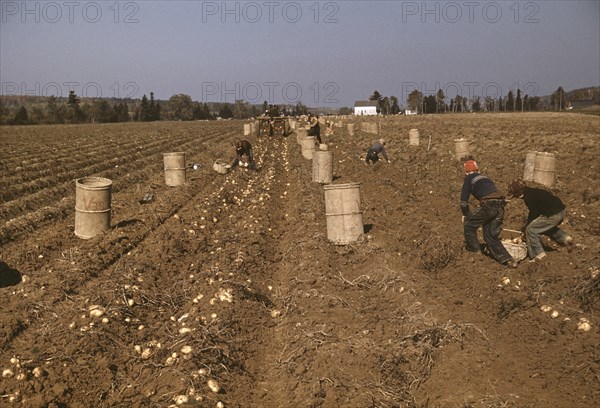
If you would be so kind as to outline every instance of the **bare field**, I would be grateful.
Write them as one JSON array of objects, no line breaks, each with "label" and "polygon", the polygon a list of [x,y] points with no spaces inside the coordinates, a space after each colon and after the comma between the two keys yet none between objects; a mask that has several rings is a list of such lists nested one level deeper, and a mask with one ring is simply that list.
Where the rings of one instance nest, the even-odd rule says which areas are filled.
[{"label": "bare field", "polygon": [[[595,407],[600,405],[600,141],[600,117],[576,114],[535,113],[527,114],[464,114],[380,119],[392,163],[367,167],[359,159],[378,136],[360,132],[360,120],[341,119],[344,125],[324,140],[334,155],[334,183],[360,182],[365,239],[343,247],[327,242],[323,187],[311,181],[312,162],[303,158],[294,133],[286,137],[250,136],[259,171],[239,169],[222,176],[211,170],[215,159],[232,159],[235,140],[242,138],[243,121],[163,122],[144,124],[0,127],[0,351],[0,406],[65,407],[223,407]],[[557,159],[555,191],[567,205],[568,215],[564,228],[574,236],[578,246],[571,254],[549,242],[545,264],[522,263],[512,271],[485,257],[474,257],[464,252],[459,197],[463,171],[454,157],[454,138],[470,139],[472,153],[501,189],[521,174],[527,150],[554,152]],[[75,178],[98,175],[113,180],[111,230],[88,241],[74,236]],[[164,182],[162,152],[186,152],[187,164],[200,163],[198,170],[188,169],[185,186],[168,188]],[[508,202],[504,227],[517,230],[526,214],[521,201]],[[410,128],[420,129],[420,146],[408,146]],[[590,321],[590,331],[577,330],[581,317]],[[356,136],[349,137],[345,124],[356,123]],[[148,192],[155,198],[148,204],[139,203]]]}]

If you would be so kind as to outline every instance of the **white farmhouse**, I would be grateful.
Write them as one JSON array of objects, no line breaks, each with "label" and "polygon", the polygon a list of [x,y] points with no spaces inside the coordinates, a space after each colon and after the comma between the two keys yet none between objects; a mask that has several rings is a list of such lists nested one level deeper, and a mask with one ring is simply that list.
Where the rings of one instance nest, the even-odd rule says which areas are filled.
[{"label": "white farmhouse", "polygon": [[377,101],[356,101],[354,105],[354,115],[377,115]]}]

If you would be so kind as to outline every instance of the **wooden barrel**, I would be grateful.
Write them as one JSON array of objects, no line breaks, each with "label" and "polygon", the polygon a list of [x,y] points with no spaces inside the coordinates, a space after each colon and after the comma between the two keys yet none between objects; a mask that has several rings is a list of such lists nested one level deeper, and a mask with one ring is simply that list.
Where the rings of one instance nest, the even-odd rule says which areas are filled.
[{"label": "wooden barrel", "polygon": [[360,183],[348,183],[346,184],[331,184],[324,186],[325,202],[325,208],[327,223],[327,237],[329,241],[337,245],[345,245],[355,242],[361,238],[364,233],[360,199]]},{"label": "wooden barrel", "polygon": [[302,155],[305,159],[312,160],[314,151],[315,151],[315,141],[314,143],[315,138],[312,136],[307,136],[307,137],[303,139],[301,143],[301,147]]},{"label": "wooden barrel", "polygon": [[555,180],[555,167],[556,161],[555,157],[553,153],[537,152],[535,158],[533,180],[538,183],[539,183],[548,187],[553,187]]},{"label": "wooden barrel", "polygon": [[165,180],[165,184],[169,186],[179,186],[184,184],[186,179],[185,158],[185,152],[174,152],[172,153],[163,153],[164,166]]},{"label": "wooden barrel", "polygon": [[418,129],[410,129],[409,134],[409,145],[414,146],[418,146],[419,144],[419,133]]},{"label": "wooden barrel", "polygon": [[327,184],[332,182],[333,176],[333,154],[331,151],[323,150],[313,151],[312,181],[323,184]]},{"label": "wooden barrel", "polygon": [[112,181],[108,179],[99,177],[85,177],[76,180],[75,221],[75,235],[80,238],[85,239],[89,239],[110,228],[111,214],[111,199]]},{"label": "wooden barrel", "polygon": [[355,132],[355,125],[352,123],[351,123],[347,125],[348,134],[351,136],[354,136]]},{"label": "wooden barrel", "polygon": [[297,142],[300,146],[302,144],[302,140],[303,140],[307,137],[308,133],[307,129],[303,127],[298,127],[296,130],[296,136]]},{"label": "wooden barrel", "polygon": [[523,180],[526,181],[533,181],[534,177],[535,157],[536,159],[537,151],[530,151],[526,153],[523,174]]},{"label": "wooden barrel", "polygon": [[467,140],[460,138],[462,139],[457,139],[454,141],[455,145],[455,156],[457,160],[461,161],[465,161],[467,157],[468,157],[470,153],[469,148],[469,143]]}]

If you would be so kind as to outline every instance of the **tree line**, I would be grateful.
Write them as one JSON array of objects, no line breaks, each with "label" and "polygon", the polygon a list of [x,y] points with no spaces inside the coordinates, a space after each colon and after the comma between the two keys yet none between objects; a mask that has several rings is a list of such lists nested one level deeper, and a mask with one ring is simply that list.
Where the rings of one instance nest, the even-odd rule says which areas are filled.
[{"label": "tree line", "polygon": [[163,120],[187,121],[194,120],[245,119],[258,116],[268,110],[290,114],[307,114],[308,108],[300,102],[293,106],[275,106],[264,101],[262,105],[252,105],[242,100],[237,100],[233,103],[201,103],[193,100],[188,94],[177,94],[172,96],[166,101],[159,101],[154,98],[154,93],[150,91],[150,98],[145,93],[140,100],[107,98],[89,99],[82,101],[74,91],[70,91],[67,98],[49,97],[0,97],[0,124],[7,125],[46,124],[111,123],[135,121],[148,122]]},{"label": "tree line", "polygon": [[424,96],[420,91],[414,90],[407,96],[407,108],[418,113],[430,114],[434,113],[477,112],[523,112],[548,110],[561,111],[569,109],[570,103],[588,97],[593,103],[600,104],[600,88],[587,88],[566,93],[561,85],[557,90],[550,95],[549,101],[545,101],[544,97],[524,95],[521,90],[517,88],[516,93],[510,90],[507,95],[496,98],[488,96],[482,98],[478,96],[470,98],[458,95],[448,100],[445,96],[443,90],[439,89],[435,95]]},{"label": "tree line", "polygon": [[482,98],[478,96],[470,99],[461,95],[457,95],[448,101],[441,89],[434,95],[423,96],[420,91],[415,90],[410,93],[407,98],[407,105],[409,109],[422,113],[429,114],[433,113],[480,112],[514,112],[537,111],[541,109],[540,96],[531,97],[527,95],[522,96],[520,88],[516,90],[516,96],[511,89],[505,98],[501,96],[497,99],[489,96]]},{"label": "tree line", "polygon": [[[425,95],[418,90],[413,90],[407,97],[405,110],[398,105],[398,98],[394,96],[383,96],[379,91],[375,90],[368,100],[376,102],[377,113],[385,115],[403,113],[409,110],[421,114],[432,114],[466,112],[523,112],[549,110],[560,111],[568,110],[571,102],[586,100],[596,104],[600,104],[600,87],[578,89],[567,93],[561,86],[548,97],[530,96],[517,89],[515,94],[511,89],[506,96],[495,98],[487,96],[483,98],[478,96],[470,98],[459,95],[448,99],[441,88],[433,95]],[[345,107],[340,109],[340,114],[352,114],[352,109]]]},{"label": "tree line", "polygon": [[[237,100],[233,103],[201,103],[193,100],[189,95],[183,94],[172,95],[167,101],[156,100],[152,91],[149,98],[144,94],[140,100],[108,98],[89,99],[82,100],[71,90],[67,98],[23,96],[0,96],[0,124],[5,125],[85,123],[109,123],[135,121],[146,122],[165,120],[187,121],[192,120],[245,119],[256,117],[267,111],[295,115],[306,114],[309,109],[299,101],[296,105],[274,106],[264,101],[262,105],[254,105],[242,100]],[[449,99],[444,94],[440,88],[435,95],[426,95],[415,89],[407,96],[406,108],[419,113],[430,114],[468,112],[523,112],[545,110],[563,111],[569,108],[570,102],[587,100],[600,105],[600,87],[578,89],[567,93],[561,86],[548,97],[523,95],[519,88],[515,94],[511,89],[505,97],[494,98],[490,96],[469,98],[459,95]],[[378,114],[393,115],[403,112],[396,96],[384,96],[376,90],[368,99],[376,102]],[[343,107],[339,109],[339,114],[352,114],[352,108]]]}]

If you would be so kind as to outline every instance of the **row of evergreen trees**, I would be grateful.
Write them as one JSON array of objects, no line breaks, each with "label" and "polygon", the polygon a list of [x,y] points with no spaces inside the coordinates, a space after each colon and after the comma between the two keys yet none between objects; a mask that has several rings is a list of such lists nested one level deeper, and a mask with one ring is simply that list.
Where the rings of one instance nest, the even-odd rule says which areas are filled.
[{"label": "row of evergreen trees", "polygon": [[25,98],[25,104],[9,106],[0,100],[0,124],[12,124],[16,125],[33,124],[95,123],[106,123],[136,121],[147,122],[163,120],[178,120],[183,121],[194,120],[237,119],[245,119],[258,116],[268,110],[274,110],[296,114],[305,114],[308,110],[301,102],[292,107],[281,107],[270,105],[265,101],[262,105],[251,105],[244,101],[238,99],[234,104],[226,103],[201,103],[193,101],[189,95],[181,94],[174,95],[167,101],[159,101],[154,99],[154,93],[150,91],[150,99],[144,94],[140,101],[132,100],[105,99],[87,100],[83,103],[74,91],[70,91],[69,95],[66,100],[51,96],[40,102],[38,97],[31,97],[29,102]]},{"label": "row of evergreen trees", "polygon": [[[416,90],[412,91],[408,96],[407,101],[408,109],[427,114],[434,113],[461,112],[513,112],[536,111],[541,109],[541,100],[539,96],[531,97],[525,94],[523,98],[520,89],[517,89],[516,96],[511,89],[505,98],[501,96],[497,99],[487,96],[484,98],[477,96],[471,99],[457,94],[454,98],[451,98],[448,104],[441,88],[435,95],[424,96],[420,91]],[[561,109],[556,110],[562,110],[566,109],[566,105]]]},{"label": "row of evergreen trees", "polygon": [[[189,95],[181,94],[174,95],[167,101],[155,100],[154,93],[150,91],[150,99],[144,94],[141,100],[100,99],[81,101],[74,91],[70,91],[67,99],[49,96],[42,102],[37,102],[40,98],[33,97],[34,102],[17,105],[8,106],[0,100],[0,124],[52,124],[75,123],[102,123],[136,121],[148,122],[162,120],[214,120],[219,118],[226,119],[245,119],[258,116],[267,111],[279,110],[278,106],[269,105],[266,101],[261,105],[252,105],[242,100],[237,100],[233,103],[202,103],[193,101]],[[514,95],[512,89],[506,97],[493,98],[489,97],[482,98],[476,97],[471,99],[458,95],[448,101],[441,89],[434,95],[425,96],[418,90],[412,91],[407,98],[407,108],[421,113],[476,112],[520,112],[547,109],[560,111],[568,108],[569,100],[563,88],[559,87],[544,103],[540,97],[522,96],[519,88]],[[378,112],[385,115],[394,115],[401,111],[397,97],[393,96],[387,97],[375,90],[369,99],[377,102]],[[281,111],[294,115],[308,113],[308,108],[300,102],[293,106],[282,107]],[[600,99],[600,88],[587,88],[583,96]],[[340,108],[339,114],[352,114],[352,108]]]},{"label": "row of evergreen trees", "polygon": [[[518,112],[548,110],[562,111],[568,109],[569,103],[568,95],[561,86],[552,94],[545,104],[541,97],[537,96],[522,95],[521,89],[517,89],[516,94],[511,90],[505,97],[494,98],[487,96],[483,98],[477,96],[471,99],[458,95],[448,101],[442,89],[439,89],[435,95],[424,96],[422,92],[414,89],[407,97],[407,109],[425,114],[455,112]],[[376,90],[368,99],[377,103],[377,112],[385,115],[399,113],[398,98],[394,96],[385,97]],[[600,88],[586,88],[581,90],[575,90],[570,93],[572,100],[580,100],[585,97],[593,99],[595,94],[598,103],[600,99]],[[344,108],[344,113],[350,113],[350,109]]]},{"label": "row of evergreen trees", "polygon": [[506,97],[500,97],[496,99],[488,96],[482,99],[478,96],[471,99],[458,95],[454,98],[450,99],[450,104],[446,102],[441,90],[435,95],[429,95],[424,97],[419,91],[414,91],[409,94],[408,101],[409,108],[418,112],[428,114],[435,113],[458,112],[514,112],[535,111],[540,110],[540,97],[530,97],[526,94],[522,99],[520,89],[517,89],[516,98],[514,94],[511,90]]}]

